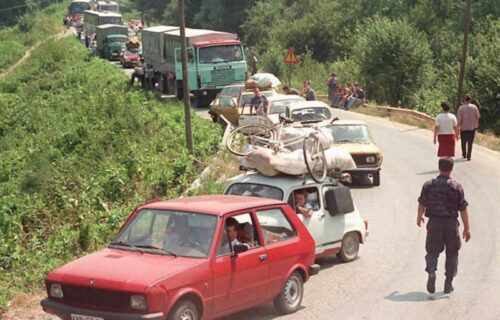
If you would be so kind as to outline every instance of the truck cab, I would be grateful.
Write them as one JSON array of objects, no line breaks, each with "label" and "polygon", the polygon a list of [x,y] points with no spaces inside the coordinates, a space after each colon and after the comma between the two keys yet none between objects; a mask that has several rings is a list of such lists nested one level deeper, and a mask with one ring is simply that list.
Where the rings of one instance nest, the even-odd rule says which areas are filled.
[{"label": "truck cab", "polygon": [[[355,206],[349,189],[338,182],[334,179],[328,178],[322,183],[317,183],[309,177],[301,178],[289,176],[268,177],[257,173],[246,173],[230,179],[224,194],[229,195],[237,195],[270,198],[286,202],[293,208],[313,237],[316,243],[315,252],[317,257],[321,257],[336,254],[342,260],[346,262],[354,260],[358,256],[359,244],[365,243],[368,232],[368,221],[363,219]],[[304,194],[306,198],[306,204],[311,210],[311,216],[307,217],[299,212],[295,198],[296,193]]]}]

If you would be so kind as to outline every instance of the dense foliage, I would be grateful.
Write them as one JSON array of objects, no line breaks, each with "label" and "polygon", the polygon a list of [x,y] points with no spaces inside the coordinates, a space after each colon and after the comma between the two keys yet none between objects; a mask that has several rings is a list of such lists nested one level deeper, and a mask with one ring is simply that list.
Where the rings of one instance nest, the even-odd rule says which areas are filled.
[{"label": "dense foliage", "polygon": [[5,304],[10,291],[4,288],[28,288],[38,283],[49,270],[108,241],[135,206],[151,199],[177,197],[196,177],[201,169],[196,163],[205,163],[207,156],[217,151],[221,133],[219,127],[193,115],[193,136],[196,153],[193,158],[184,147],[183,108],[177,103],[167,104],[140,90],[130,90],[126,76],[112,64],[94,57],[72,37],[57,41],[52,41],[41,46],[21,68],[0,82],[0,289],[0,306]]},{"label": "dense foliage", "polygon": [[[39,11],[27,11],[22,15],[17,16],[10,11],[1,11],[4,4],[3,0],[0,3],[0,73],[19,60],[27,50],[37,42],[45,40],[56,33],[65,29],[62,22],[62,18],[67,8],[67,1],[50,5]],[[8,27],[1,28],[2,22],[7,22],[3,19],[13,19],[18,23]],[[19,2],[16,0],[10,2],[11,4]],[[2,18],[2,13],[9,16]],[[44,2],[45,7],[49,2]],[[18,1],[23,4],[26,1]]]},{"label": "dense foliage", "polygon": [[[185,0],[187,25],[239,33],[246,42],[252,54],[258,58],[259,69],[275,73],[283,79],[287,79],[288,68],[282,62],[287,48],[293,47],[300,56],[300,65],[295,67],[292,76],[292,85],[299,87],[303,80],[310,79],[317,91],[325,93],[327,76],[332,72],[336,72],[343,83],[360,82],[365,88],[369,99],[395,106],[413,108],[433,115],[439,111],[439,101],[446,99],[456,105],[457,84],[462,48],[465,0],[420,1],[410,0],[302,0],[216,1]],[[500,51],[500,2],[493,0],[473,1],[472,16],[469,38],[469,52],[464,91],[471,93],[482,114],[481,127],[500,134]],[[163,1],[127,0],[129,4],[148,12],[154,23],[173,24],[177,22],[177,0]]]},{"label": "dense foliage", "polygon": [[59,3],[67,0],[6,0],[2,0],[0,3],[0,27],[5,26],[13,25],[17,24],[18,18],[24,15],[28,15],[37,10],[52,6],[55,3]]}]

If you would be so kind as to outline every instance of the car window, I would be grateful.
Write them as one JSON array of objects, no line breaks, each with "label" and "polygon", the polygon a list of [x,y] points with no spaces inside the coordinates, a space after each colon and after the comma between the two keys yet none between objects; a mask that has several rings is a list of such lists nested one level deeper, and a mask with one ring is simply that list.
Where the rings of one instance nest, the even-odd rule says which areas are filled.
[{"label": "car window", "polygon": [[287,203],[293,208],[296,213],[298,211],[297,210],[294,198],[294,193],[301,193],[305,194],[305,203],[304,207],[308,209],[310,209],[314,211],[317,211],[321,209],[321,203],[319,195],[318,188],[316,187],[311,187],[307,188],[303,188],[294,190],[289,196]]},{"label": "car window", "polygon": [[304,108],[292,110],[292,112],[291,116],[293,120],[298,122],[311,121],[318,121],[327,120],[331,118],[331,115],[330,111],[326,108],[320,107],[311,107],[309,108]]},{"label": "car window", "polygon": [[265,245],[269,245],[295,237],[296,233],[291,224],[284,213],[280,208],[273,208],[271,209],[259,210],[256,212],[257,218],[261,227],[264,239]]},{"label": "car window", "polygon": [[226,255],[231,253],[235,244],[244,244],[248,246],[249,250],[260,246],[261,241],[259,239],[259,235],[254,222],[250,213],[245,213],[242,214],[225,217],[223,231],[221,235],[217,252],[218,256]]},{"label": "car window", "polygon": [[146,249],[150,246],[162,249],[180,256],[195,257],[206,257],[213,240],[217,219],[215,216],[206,214],[165,210],[141,209],[124,228],[116,238],[114,242],[124,242],[137,247],[143,247]]},{"label": "car window", "polygon": [[333,125],[328,128],[332,131],[332,136],[335,143],[350,142],[362,142],[371,143],[372,141],[370,134],[366,125],[358,124],[353,125]]},{"label": "car window", "polygon": [[283,192],[281,189],[274,187],[260,184],[248,183],[234,183],[226,190],[225,194],[231,195],[250,196],[268,198],[282,201],[283,197]]}]

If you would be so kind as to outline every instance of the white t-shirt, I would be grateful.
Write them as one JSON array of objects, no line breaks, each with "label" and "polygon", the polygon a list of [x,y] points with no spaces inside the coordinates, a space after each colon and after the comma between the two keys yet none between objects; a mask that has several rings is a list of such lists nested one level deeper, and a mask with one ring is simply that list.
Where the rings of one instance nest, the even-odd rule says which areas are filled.
[{"label": "white t-shirt", "polygon": [[435,120],[435,125],[439,127],[438,135],[439,134],[453,134],[455,133],[454,126],[457,126],[457,119],[454,114],[447,112],[449,113],[442,113],[438,114]]}]

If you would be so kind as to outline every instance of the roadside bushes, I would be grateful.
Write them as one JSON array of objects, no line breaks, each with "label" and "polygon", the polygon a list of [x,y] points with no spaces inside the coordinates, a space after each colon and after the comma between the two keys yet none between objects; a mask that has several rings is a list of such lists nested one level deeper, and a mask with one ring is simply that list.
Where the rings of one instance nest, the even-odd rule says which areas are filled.
[{"label": "roadside bushes", "polygon": [[150,93],[137,90],[129,91],[128,80],[115,66],[93,56],[72,37],[42,44],[26,62],[13,73],[0,81],[0,220],[0,287],[10,289],[0,292],[0,309],[4,307],[12,290],[18,288],[29,289],[39,285],[45,273],[58,265],[103,245],[113,236],[127,215],[139,204],[152,199],[177,197],[198,175],[200,168],[193,163],[204,163],[207,157],[217,151],[221,133],[220,127],[193,115],[194,156],[189,155],[185,148],[183,108],[177,103],[161,103]]}]

